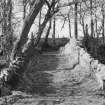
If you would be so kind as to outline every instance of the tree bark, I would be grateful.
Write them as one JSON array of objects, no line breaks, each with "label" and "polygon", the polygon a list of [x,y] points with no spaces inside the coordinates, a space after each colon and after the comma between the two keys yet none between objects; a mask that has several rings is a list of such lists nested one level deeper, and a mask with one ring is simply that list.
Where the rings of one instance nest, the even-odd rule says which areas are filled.
[{"label": "tree bark", "polygon": [[78,17],[77,12],[78,2],[76,0],[75,7],[75,23],[74,27],[75,31],[74,30],[75,33],[74,34],[76,39],[78,39],[78,26],[77,19]]},{"label": "tree bark", "polygon": [[12,50],[13,44],[13,34],[12,21],[12,8],[13,10],[12,5],[12,0],[8,0],[7,5],[8,11],[8,15],[7,19],[8,21],[7,30],[8,34],[7,38],[6,42],[7,40],[7,44],[6,48],[8,52],[9,56]]},{"label": "tree bark", "polygon": [[37,37],[34,44],[36,45],[34,46],[38,45],[39,41],[40,41],[41,35],[46,25],[49,20],[50,19],[51,19],[54,14],[54,13],[49,10],[48,9],[46,16],[45,14],[45,18],[43,22],[40,26],[40,28],[38,32],[37,33]]},{"label": "tree bark", "polygon": [[83,15],[82,13],[81,9],[82,10],[81,6],[82,8],[82,4],[80,4],[80,23],[82,27],[83,31],[84,37],[86,36],[85,27],[84,20],[85,12]]},{"label": "tree bark", "polygon": [[92,8],[93,9],[92,5],[93,7],[92,0],[90,0],[90,5],[91,17],[91,37],[93,37],[94,31],[94,27],[93,18]]},{"label": "tree bark", "polygon": [[26,0],[23,0],[23,22],[26,16]]},{"label": "tree bark", "polygon": [[50,33],[51,27],[51,19],[49,22],[49,26],[47,31],[44,43],[44,46],[48,45],[48,37]]},{"label": "tree bark", "polygon": [[43,22],[40,27],[40,30],[38,30],[37,35],[37,37],[35,41],[33,35],[32,35],[30,40],[29,38],[27,42],[27,40],[28,34],[32,24],[33,24],[34,20],[38,14],[45,2],[45,0],[36,0],[29,15],[26,18],[24,22],[23,28],[21,33],[20,36],[20,37],[16,42],[13,49],[11,56],[11,60],[9,66],[9,68],[5,69],[2,70],[0,76],[0,89],[4,88],[6,85],[6,87],[8,86],[12,88],[10,89],[15,89],[13,88],[17,87],[19,80],[19,78],[21,78],[24,72],[27,68],[27,66],[31,58],[35,53],[36,52],[37,52],[35,47],[35,45],[36,47],[39,42],[41,37],[41,35],[46,25],[49,20],[53,15],[55,12],[50,11],[53,9],[48,9],[47,14],[46,13],[45,18]]},{"label": "tree bark", "polygon": [[41,11],[40,9],[39,16],[39,28],[40,30],[41,20]]},{"label": "tree bark", "polygon": [[27,37],[32,24],[33,24],[34,20],[38,14],[45,2],[45,0],[36,0],[32,8],[32,10],[28,16],[27,17],[24,23],[22,31],[20,35],[20,37],[15,44],[11,55],[11,60],[8,68],[6,69],[1,70],[0,79],[0,87],[1,91],[3,87],[4,88],[6,86],[10,86],[12,89],[16,87],[14,86],[17,86],[17,84],[19,80],[19,79],[24,72],[27,67],[26,65],[28,65],[29,61],[33,55],[33,52],[36,51],[34,45],[34,43],[33,38],[27,41]]},{"label": "tree bark", "polygon": [[56,44],[55,39],[55,30],[56,24],[55,17],[54,15],[53,24],[53,36],[52,34],[53,42],[54,46]]},{"label": "tree bark", "polygon": [[6,2],[7,1],[3,0],[2,5],[3,14],[2,12],[3,17],[1,18],[3,18],[2,27],[2,35],[6,35],[7,34],[6,31],[7,26],[6,19],[7,18],[6,13]]},{"label": "tree bark", "polygon": [[21,33],[20,36],[20,37],[16,42],[11,55],[11,59],[12,61],[15,57],[17,53],[22,53],[20,52],[21,50],[23,45],[26,43],[28,34],[30,30],[32,23],[33,25],[34,20],[38,14],[45,2],[45,0],[36,0],[33,6],[32,7],[32,8],[29,15],[27,17],[24,22],[23,28]]},{"label": "tree bark", "polygon": [[88,24],[86,24],[85,29],[85,36],[86,38],[89,34],[88,33]]},{"label": "tree bark", "polygon": [[[53,32],[52,37],[54,46],[56,44],[55,41],[55,33],[56,21],[55,17],[54,15],[53,22]],[[52,9],[53,9],[53,13],[54,12],[54,8],[55,10],[54,5]],[[53,0],[53,3],[55,3],[55,0]]]},{"label": "tree bark", "polygon": [[98,32],[97,27],[97,17],[95,13],[95,28],[96,34],[96,38],[98,38],[97,35],[98,37],[97,33],[98,35],[97,30]]},{"label": "tree bark", "polygon": [[68,19],[69,23],[68,21],[69,27],[69,35],[71,39],[71,24],[70,15],[68,13]]},{"label": "tree bark", "polygon": [[12,1],[10,0],[4,1],[6,0],[2,0],[2,11],[3,9],[2,16],[3,20],[2,21],[2,36],[3,40],[1,40],[3,51],[3,55],[7,55],[8,54],[9,56],[12,48],[12,27],[11,23],[12,11]]},{"label": "tree bark", "polygon": [[104,18],[105,20],[105,15],[103,13],[102,25],[102,31],[103,43],[104,45],[104,38],[105,40],[104,35],[105,33],[104,30],[105,25],[104,27],[105,22]]},{"label": "tree bark", "polygon": [[7,18],[6,11],[7,13],[6,6],[6,1],[4,0],[2,0],[2,12],[3,10],[2,15],[2,19],[3,17],[2,24],[2,36],[3,40],[1,40],[1,46],[3,51],[3,55],[5,52],[5,46],[4,41],[6,41],[7,33]]}]

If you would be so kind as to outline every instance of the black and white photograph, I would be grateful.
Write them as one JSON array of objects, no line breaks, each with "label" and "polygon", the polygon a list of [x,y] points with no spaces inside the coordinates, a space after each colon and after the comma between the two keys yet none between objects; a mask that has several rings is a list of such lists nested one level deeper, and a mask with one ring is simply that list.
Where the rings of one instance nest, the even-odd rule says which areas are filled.
[{"label": "black and white photograph", "polygon": [[105,0],[0,0],[0,105],[105,105]]}]

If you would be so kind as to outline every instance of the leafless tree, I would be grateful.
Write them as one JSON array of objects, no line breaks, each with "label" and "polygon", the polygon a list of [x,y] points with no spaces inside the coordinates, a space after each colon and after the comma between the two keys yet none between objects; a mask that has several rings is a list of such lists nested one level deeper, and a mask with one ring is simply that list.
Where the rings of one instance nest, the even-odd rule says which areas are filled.
[{"label": "leafless tree", "polygon": [[[31,58],[35,52],[37,52],[35,47],[35,45],[36,47],[39,42],[41,37],[41,35],[47,23],[52,16],[58,11],[58,7],[56,4],[57,3],[57,1],[55,2],[52,1],[51,4],[47,1],[45,0],[35,0],[35,1],[31,9],[31,11],[27,17],[26,18],[24,22],[24,24],[22,30],[22,31],[19,38],[14,45],[11,56],[11,60],[8,68],[6,69],[1,70],[0,77],[0,85],[1,89],[5,87],[6,86],[10,86],[8,87],[14,88],[17,84],[19,79],[22,75],[26,69],[27,67],[26,65],[28,64]],[[40,28],[37,33],[37,37],[35,41],[32,39],[34,39],[32,34],[31,39],[28,39],[28,42],[27,40],[28,34],[30,30],[31,26],[33,23],[36,17],[42,8],[45,3],[47,4],[48,8],[48,10],[45,16],[44,20],[41,25]],[[53,11],[53,5],[55,8],[55,4],[56,5],[56,7]],[[5,84],[7,85],[4,85]]]}]

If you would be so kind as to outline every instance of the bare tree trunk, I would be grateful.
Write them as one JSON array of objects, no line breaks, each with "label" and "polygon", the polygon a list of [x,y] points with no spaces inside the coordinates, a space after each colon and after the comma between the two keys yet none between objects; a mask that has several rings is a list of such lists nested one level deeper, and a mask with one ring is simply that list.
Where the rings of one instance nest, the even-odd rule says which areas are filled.
[{"label": "bare tree trunk", "polygon": [[6,17],[6,2],[7,1],[3,0],[2,5],[3,14],[1,15],[3,15],[2,19],[3,17],[2,28],[2,35],[6,35],[6,27],[7,29],[6,19],[7,15]]},{"label": "bare tree trunk", "polygon": [[23,0],[23,22],[26,16],[26,0]]},{"label": "bare tree trunk", "polygon": [[1,40],[1,46],[4,53],[3,54],[7,51],[4,50],[6,50],[4,42],[4,39],[6,42],[7,32],[7,20],[6,22],[7,18],[6,11],[7,13],[6,8],[6,1],[4,0],[2,2],[2,10],[3,10],[2,14],[3,18],[2,16],[3,19],[2,24],[2,36],[3,40]]},{"label": "bare tree trunk", "polygon": [[98,47],[98,39],[97,26],[97,17],[95,13],[95,32],[96,36],[95,34],[96,38],[96,50],[95,54],[97,58],[98,56],[97,52],[99,51],[97,51]]},{"label": "bare tree trunk", "polygon": [[103,39],[105,39],[104,36],[105,33],[104,30],[105,25],[104,27],[105,22],[104,17],[105,19],[105,15],[103,14],[102,26],[102,31],[103,43],[103,45],[105,40]]},{"label": "bare tree trunk", "polygon": [[96,36],[98,39],[98,34],[97,31],[98,33],[97,26],[97,16],[95,14],[95,26]]},{"label": "bare tree trunk", "polygon": [[43,6],[45,2],[45,0],[36,0],[34,4],[30,13],[25,20],[24,23],[22,31],[20,35],[20,37],[16,42],[13,49],[11,56],[11,60],[9,66],[9,68],[5,69],[2,70],[0,76],[0,85],[1,89],[5,87],[10,86],[12,89],[16,87],[19,80],[23,74],[24,72],[27,68],[27,66],[31,58],[35,53],[36,52],[37,52],[35,48],[39,42],[41,35],[46,25],[49,20],[53,15],[55,12],[50,11],[52,10],[51,8],[49,9],[48,10],[44,20],[40,27],[40,29],[37,33],[37,37],[35,41],[34,40],[33,36],[32,35],[30,40],[29,38],[27,42],[27,40],[28,34],[30,30],[31,26],[33,23],[36,17]]},{"label": "bare tree trunk", "polygon": [[[53,32],[52,37],[54,46],[56,44],[55,41],[55,33],[56,21],[55,17],[54,15],[53,22]],[[54,7],[52,8],[53,10],[54,12]],[[55,0],[52,2],[55,3]]]},{"label": "bare tree trunk", "polygon": [[46,25],[49,20],[50,19],[51,19],[54,13],[50,13],[52,12],[49,10],[48,10],[44,20],[42,24],[41,23],[40,28],[37,34],[37,37],[35,42],[35,46],[38,45],[39,41],[40,41],[41,35],[43,31],[43,29],[44,29]]},{"label": "bare tree trunk", "polygon": [[78,28],[77,17],[78,19],[77,10],[78,4],[76,0],[75,2],[75,23],[74,27],[75,31],[74,30],[75,34],[74,32],[75,36],[75,38],[78,39]]},{"label": "bare tree trunk", "polygon": [[13,35],[12,22],[12,0],[8,0],[7,4],[8,12],[8,18],[7,16],[8,24],[7,29],[8,33],[7,40],[7,45],[6,48],[8,52],[9,50],[8,54],[10,55],[11,51],[12,51],[13,43]]},{"label": "bare tree trunk", "polygon": [[[69,29],[69,35],[71,39],[71,24],[70,13],[69,15],[70,11],[69,11],[68,15],[68,19],[69,23],[68,21]],[[69,3],[69,0],[68,1]],[[70,7],[69,6],[69,8],[70,8]]]},{"label": "bare tree trunk", "polygon": [[16,42],[11,55],[11,57],[12,61],[15,57],[17,53],[22,53],[20,52],[22,48],[20,47],[23,46],[27,41],[27,37],[30,30],[31,26],[32,25],[34,20],[42,7],[44,5],[45,1],[43,0],[36,0],[33,6],[32,7],[31,11],[30,12],[30,13],[25,20],[22,31],[20,35],[20,37]]},{"label": "bare tree trunk", "polygon": [[5,69],[2,70],[0,76],[0,89],[4,88],[6,84],[7,85],[10,86],[12,88],[16,86],[17,86],[17,84],[19,80],[19,79],[24,72],[27,67],[26,65],[28,65],[30,59],[33,55],[33,51],[35,51],[34,45],[34,41],[30,39],[27,43],[27,37],[32,24],[33,24],[34,21],[37,15],[44,4],[45,2],[45,0],[36,0],[36,1],[33,6],[32,9],[31,13],[28,15],[24,23],[22,31],[20,35],[20,37],[14,46],[14,48],[12,52],[11,59],[11,61],[9,65],[9,68]]},{"label": "bare tree trunk", "polygon": [[51,20],[50,18],[49,25],[46,35],[44,43],[44,46],[47,46],[48,44],[48,37],[50,33],[51,27]]},{"label": "bare tree trunk", "polygon": [[92,4],[92,0],[90,0],[90,7],[91,11],[90,9],[91,13],[91,37],[93,37],[94,29],[93,18],[92,7],[93,9]]},{"label": "bare tree trunk", "polygon": [[4,1],[6,0],[2,0],[2,10],[3,10],[2,14],[3,18],[2,16],[3,19],[2,24],[2,36],[3,40],[1,40],[3,52],[4,56],[5,55],[9,54],[7,55],[11,54],[9,52],[11,51],[12,47],[12,27],[11,23],[12,11],[12,1],[10,0]]},{"label": "bare tree trunk", "polygon": [[68,19],[69,23],[68,21],[69,27],[69,35],[71,39],[71,22],[69,14],[68,15]]},{"label": "bare tree trunk", "polygon": [[40,30],[41,20],[41,11],[40,9],[39,16],[39,28]]},{"label": "bare tree trunk", "polygon": [[88,24],[86,24],[86,29],[85,27],[86,32],[85,30],[85,35],[87,38],[89,34],[88,31]]},{"label": "bare tree trunk", "polygon": [[81,6],[82,8],[82,4],[80,4],[80,23],[82,27],[84,36],[85,38],[86,36],[85,28],[86,30],[84,22],[84,18],[85,12],[82,16],[81,12],[82,13],[81,9],[82,10]]},{"label": "bare tree trunk", "polygon": [[84,36],[86,36],[85,28],[84,19],[82,17],[82,25]]},{"label": "bare tree trunk", "polygon": [[55,17],[54,15],[53,24],[53,36],[52,34],[53,42],[54,46],[56,44],[55,39],[55,32],[56,22]]}]

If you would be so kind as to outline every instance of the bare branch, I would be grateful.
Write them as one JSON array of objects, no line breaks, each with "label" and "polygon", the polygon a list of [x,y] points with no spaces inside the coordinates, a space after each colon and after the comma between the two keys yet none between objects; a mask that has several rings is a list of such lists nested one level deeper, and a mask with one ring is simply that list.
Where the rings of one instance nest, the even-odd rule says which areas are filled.
[{"label": "bare branch", "polygon": [[45,2],[47,5],[50,10],[51,8],[50,3],[46,0],[45,1]]},{"label": "bare branch", "polygon": [[77,1],[77,0],[72,2],[66,3],[59,5],[59,8],[69,6],[74,5],[76,3],[81,3],[87,0]]}]

